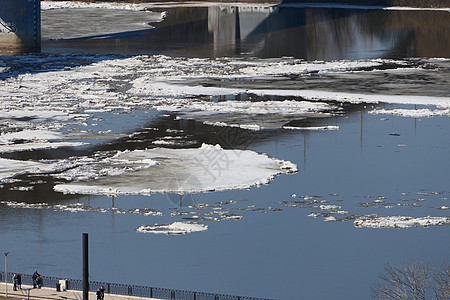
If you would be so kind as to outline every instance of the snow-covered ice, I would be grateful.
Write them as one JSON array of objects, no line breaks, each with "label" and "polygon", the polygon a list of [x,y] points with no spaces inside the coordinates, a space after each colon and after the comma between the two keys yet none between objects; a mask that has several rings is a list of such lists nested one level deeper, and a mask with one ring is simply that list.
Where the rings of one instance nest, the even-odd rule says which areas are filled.
[{"label": "snow-covered ice", "polygon": [[90,8],[113,9],[123,10],[140,11],[145,10],[148,6],[148,4],[121,3],[111,2],[96,2],[92,3],[80,1],[41,1],[41,10],[66,9],[71,9]]},{"label": "snow-covered ice", "polygon": [[175,193],[193,193],[237,189],[244,189],[268,183],[277,175],[284,173],[292,173],[297,171],[296,165],[291,162],[270,158],[266,155],[247,150],[224,150],[219,146],[205,145],[196,149],[172,149],[158,148],[146,150],[134,150],[120,155],[121,160],[138,162],[152,162],[148,167],[130,172],[125,172],[120,168],[116,176],[108,171],[107,176],[97,176],[96,180],[91,174],[91,169],[88,165],[74,171],[70,170],[61,176],[68,174],[74,182],[66,184],[59,184],[54,187],[55,191],[66,193],[115,195],[126,194]]},{"label": "snow-covered ice", "polygon": [[329,126],[324,126],[306,127],[289,126],[285,126],[281,127],[284,129],[297,130],[339,130],[339,126],[327,125]]},{"label": "snow-covered ice", "polygon": [[137,232],[144,233],[162,234],[171,235],[179,235],[196,232],[206,231],[209,227],[207,225],[188,222],[174,222],[170,224],[165,224],[157,225],[159,224],[151,225],[143,225],[136,229]]},{"label": "snow-covered ice", "polygon": [[371,111],[368,113],[375,114],[384,114],[401,116],[406,117],[423,118],[423,117],[446,116],[450,116],[450,109],[396,109],[376,109]]},{"label": "snow-covered ice", "polygon": [[43,173],[47,172],[52,169],[46,164],[38,162],[30,161],[15,160],[9,159],[0,158],[0,182],[5,179],[19,175],[28,174],[32,174]]},{"label": "snow-covered ice", "polygon": [[[228,58],[215,59],[170,57],[161,55],[125,57],[67,54],[59,57],[30,55],[21,58],[29,64],[48,64],[56,67],[45,72],[29,72],[13,74],[0,82],[0,122],[4,136],[15,134],[18,130],[62,132],[71,124],[94,127],[95,114],[122,111],[130,113],[137,109],[147,110],[151,109],[172,112],[182,119],[192,119],[216,126],[232,126],[253,130],[283,127],[296,130],[289,122],[306,118],[329,117],[343,112],[339,104],[382,103],[426,105],[430,111],[397,112],[407,115],[448,115],[450,101],[445,88],[439,84],[440,70],[448,70],[448,60],[384,60],[380,59],[353,61],[310,62],[289,58],[267,60],[263,59],[239,60]],[[334,80],[339,80],[339,76],[356,76],[355,86],[366,76],[378,76],[378,66],[386,73],[396,73],[400,67],[403,74],[420,73],[424,77],[430,77],[427,84],[422,87],[423,91],[411,93],[406,82],[393,83],[389,90],[383,89],[378,93],[335,90],[311,88],[282,83],[294,75],[309,81],[312,74],[320,73],[322,78],[332,74]],[[3,57],[5,64],[21,64],[20,59]],[[435,70],[421,69],[421,64],[436,65]],[[314,126],[309,129],[338,129],[330,126]],[[390,69],[383,69],[384,64],[397,66]],[[376,110],[372,113],[389,113],[386,111]],[[85,66],[73,62],[85,61]],[[401,91],[395,86],[405,86]],[[268,80],[273,88],[267,88]],[[365,88],[363,83],[357,90]]]},{"label": "snow-covered ice", "polygon": [[0,144],[0,153],[6,153],[26,151],[39,150],[43,150],[60,148],[69,147],[76,147],[88,145],[87,143],[79,142],[29,142],[31,143],[8,144]]},{"label": "snow-covered ice", "polygon": [[9,143],[18,140],[59,140],[63,138],[61,133],[47,130],[21,130],[23,131],[8,133],[1,133],[0,136],[0,143]]},{"label": "snow-covered ice", "polygon": [[397,228],[424,227],[435,226],[450,225],[450,217],[418,217],[396,216],[383,217],[375,216],[367,216],[365,217],[360,217],[354,221],[354,226],[357,227],[382,228]]},{"label": "snow-covered ice", "polygon": [[89,212],[104,213],[111,212],[115,214],[134,214],[146,216],[161,216],[164,214],[162,212],[154,209],[146,208],[122,209],[113,207],[111,208],[105,208],[88,205],[83,203],[65,204],[58,204],[52,205],[48,203],[30,203],[11,201],[0,201],[0,204],[2,204],[12,208],[29,209],[48,209],[61,212],[72,212],[70,213]]}]

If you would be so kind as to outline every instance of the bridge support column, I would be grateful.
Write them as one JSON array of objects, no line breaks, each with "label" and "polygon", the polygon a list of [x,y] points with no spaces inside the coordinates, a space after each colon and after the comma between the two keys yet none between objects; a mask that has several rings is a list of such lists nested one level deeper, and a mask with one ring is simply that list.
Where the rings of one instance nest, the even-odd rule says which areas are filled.
[{"label": "bridge support column", "polygon": [[0,15],[0,53],[13,53],[23,51],[39,51],[41,44],[41,13],[40,0],[1,0]]}]

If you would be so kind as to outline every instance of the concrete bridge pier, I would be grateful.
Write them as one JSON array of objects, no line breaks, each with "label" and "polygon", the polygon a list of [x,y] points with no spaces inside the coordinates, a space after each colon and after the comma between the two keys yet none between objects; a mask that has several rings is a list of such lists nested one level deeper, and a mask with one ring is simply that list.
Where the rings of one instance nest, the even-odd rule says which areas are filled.
[{"label": "concrete bridge pier", "polygon": [[15,53],[25,51],[39,51],[41,46],[41,5],[40,0],[0,0],[0,53]]}]

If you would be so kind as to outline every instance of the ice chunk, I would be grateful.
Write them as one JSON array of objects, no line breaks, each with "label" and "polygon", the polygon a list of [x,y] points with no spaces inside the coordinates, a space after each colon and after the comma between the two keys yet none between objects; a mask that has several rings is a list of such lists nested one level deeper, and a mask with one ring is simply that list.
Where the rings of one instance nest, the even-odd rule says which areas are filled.
[{"label": "ice chunk", "polygon": [[173,222],[175,223],[158,225],[159,224],[151,225],[143,225],[136,229],[138,231],[136,232],[145,233],[164,234],[169,235],[179,235],[196,232],[205,231],[209,228],[207,225],[200,224],[188,222]]},{"label": "ice chunk", "polygon": [[9,153],[21,151],[41,150],[48,149],[52,149],[68,147],[76,147],[88,145],[88,143],[80,142],[32,142],[30,143],[22,143],[16,144],[0,145],[0,153]]},{"label": "ice chunk", "polygon": [[6,143],[18,140],[58,140],[62,139],[62,134],[63,133],[46,130],[22,130],[22,131],[10,133],[1,133],[0,138],[0,143]]},{"label": "ice chunk", "polygon": [[286,126],[281,127],[285,129],[296,130],[339,130],[339,126],[335,126],[330,125],[326,126],[322,126],[310,127],[305,127],[287,126]]},{"label": "ice chunk", "polygon": [[12,177],[23,174],[31,174],[49,171],[52,168],[49,165],[37,162],[29,161],[25,161],[15,160],[0,158],[0,181],[4,180],[4,179]]},{"label": "ice chunk", "polygon": [[384,109],[376,109],[371,111],[368,113],[375,114],[387,114],[400,116],[407,117],[422,118],[422,117],[445,116],[450,116],[450,109],[434,109],[436,110],[428,109],[394,109],[390,110]]},{"label": "ice chunk", "polygon": [[372,216],[363,216],[365,217],[360,217],[354,221],[354,226],[357,227],[383,228],[389,227],[392,228],[398,228],[421,227],[437,226],[446,225],[450,225],[450,217],[421,217],[421,218],[402,216],[390,216],[386,217]]},{"label": "ice chunk", "polygon": [[93,170],[108,170],[114,167],[115,160],[104,161],[101,168],[93,168],[87,160],[87,165],[72,169],[62,175],[66,179],[74,180],[72,183],[56,185],[54,189],[59,192],[85,194],[106,194],[110,195],[121,194],[182,193],[193,193],[237,189],[244,189],[268,183],[275,176],[280,174],[297,172],[297,166],[291,162],[271,158],[265,154],[261,154],[248,150],[226,150],[217,145],[211,145],[203,144],[200,148],[184,149],[174,149],[158,148],[146,150],[137,150],[119,154],[122,162],[132,162],[137,165],[141,162],[153,162],[149,167],[131,170],[129,172],[109,173],[104,176],[92,177]]}]

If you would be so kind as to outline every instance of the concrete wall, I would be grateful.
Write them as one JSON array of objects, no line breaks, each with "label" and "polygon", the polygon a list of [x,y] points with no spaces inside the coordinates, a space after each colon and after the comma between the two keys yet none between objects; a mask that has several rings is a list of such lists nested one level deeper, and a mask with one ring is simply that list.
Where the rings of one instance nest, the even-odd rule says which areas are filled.
[{"label": "concrete wall", "polygon": [[0,52],[10,52],[34,50],[39,50],[41,43],[41,17],[40,0],[0,0]]}]

